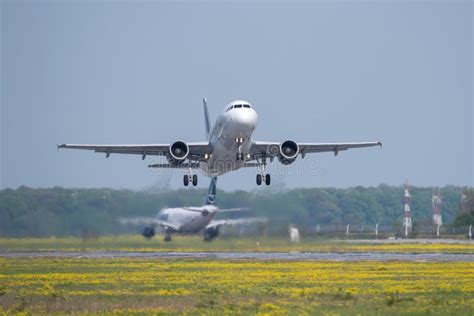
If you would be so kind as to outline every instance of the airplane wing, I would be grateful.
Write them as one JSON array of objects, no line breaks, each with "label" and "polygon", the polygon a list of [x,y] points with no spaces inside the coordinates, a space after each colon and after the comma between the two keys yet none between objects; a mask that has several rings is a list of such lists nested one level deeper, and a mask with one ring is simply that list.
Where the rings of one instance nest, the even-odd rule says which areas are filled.
[{"label": "airplane wing", "polygon": [[[299,148],[299,152],[303,158],[306,154],[311,153],[332,152],[336,155],[341,151],[342,151],[354,148],[372,147],[377,146],[382,146],[382,143],[378,141],[374,142],[358,142],[336,143],[297,143]],[[253,159],[256,159],[263,156],[272,157],[278,156],[280,152],[280,143],[274,142],[257,141],[253,142],[249,153]]]},{"label": "airplane wing", "polygon": [[[103,144],[105,145],[89,144],[59,144],[57,148],[89,150],[99,153],[105,153],[107,158],[111,154],[132,154],[141,155],[143,160],[148,155],[159,155],[163,156],[167,154],[171,144],[137,144],[115,145]],[[196,158],[200,158],[204,156],[204,154],[209,153],[211,149],[209,142],[196,142],[186,143],[189,148],[189,156]]]},{"label": "airplane wing", "polygon": [[261,217],[249,217],[251,218],[230,219],[214,220],[209,223],[206,227],[207,228],[214,228],[218,226],[225,225],[239,225],[257,223],[265,223],[267,222],[267,218]]},{"label": "airplane wing", "polygon": [[342,151],[354,148],[362,148],[367,147],[382,146],[382,143],[377,141],[378,142],[364,142],[342,143],[302,143],[298,144],[300,148],[301,153],[309,153],[330,152],[334,152],[335,156],[340,151]]},{"label": "airplane wing", "polygon": [[180,227],[171,223],[164,221],[151,217],[134,217],[132,218],[119,218],[119,222],[122,224],[138,225],[153,226],[161,226],[165,228],[169,228],[176,231],[179,230]]}]

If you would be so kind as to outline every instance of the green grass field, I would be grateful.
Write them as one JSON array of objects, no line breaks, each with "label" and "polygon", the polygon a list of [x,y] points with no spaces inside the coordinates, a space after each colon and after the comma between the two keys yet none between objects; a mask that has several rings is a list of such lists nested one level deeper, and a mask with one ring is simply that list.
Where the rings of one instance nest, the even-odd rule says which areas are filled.
[{"label": "green grass field", "polygon": [[303,238],[299,244],[291,243],[285,238],[259,238],[225,239],[219,238],[211,242],[204,242],[200,236],[174,236],[172,242],[164,242],[161,237],[146,240],[140,235],[126,235],[124,236],[106,236],[93,240],[84,240],[75,237],[61,238],[0,238],[0,250],[68,251],[97,251],[101,250],[118,251],[140,251],[147,252],[170,251],[268,251],[284,252],[293,251],[316,252],[365,252],[369,251],[386,252],[406,252],[429,253],[441,252],[446,253],[474,253],[474,243],[464,244],[452,244],[434,243],[430,244],[418,243],[365,243],[317,238]]},{"label": "green grass field", "polygon": [[[63,314],[67,313],[90,314],[253,314],[384,315],[397,314],[474,315],[474,263],[462,262],[390,262],[277,261],[194,259],[145,259],[131,258],[109,259],[63,258],[4,258],[0,257],[0,314]],[[373,252],[452,253],[474,253],[474,244],[363,243],[317,239],[304,239],[298,244],[293,244],[284,239],[219,239],[207,244],[199,237],[177,237],[168,244],[159,239],[145,240],[139,236],[117,236],[84,241],[79,238],[46,238],[0,239],[0,251],[95,251],[255,251]]]},{"label": "green grass field", "polygon": [[354,262],[252,261],[141,259],[66,259],[36,258],[8,259],[0,258],[0,314],[62,314],[66,313],[109,314],[175,314],[179,313],[200,314],[310,314],[333,315],[337,314],[384,315],[397,314],[472,315],[474,311],[474,263],[374,262]]}]

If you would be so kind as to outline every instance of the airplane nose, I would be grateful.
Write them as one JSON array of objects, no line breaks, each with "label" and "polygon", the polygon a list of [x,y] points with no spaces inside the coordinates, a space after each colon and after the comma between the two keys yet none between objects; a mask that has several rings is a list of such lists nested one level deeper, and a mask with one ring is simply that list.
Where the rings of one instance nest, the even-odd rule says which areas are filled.
[{"label": "airplane nose", "polygon": [[251,109],[244,108],[246,109],[237,109],[237,111],[234,111],[232,119],[234,122],[240,125],[255,127],[257,122],[257,115],[256,113],[253,109],[249,108]]}]

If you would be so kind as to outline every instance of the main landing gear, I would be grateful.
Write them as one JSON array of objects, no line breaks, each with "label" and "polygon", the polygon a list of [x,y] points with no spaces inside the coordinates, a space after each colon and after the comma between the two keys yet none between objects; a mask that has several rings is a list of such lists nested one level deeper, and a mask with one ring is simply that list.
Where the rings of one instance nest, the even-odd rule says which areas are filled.
[{"label": "main landing gear", "polygon": [[266,163],[266,159],[265,156],[262,160],[262,163],[259,162],[261,169],[261,173],[256,175],[256,181],[257,185],[261,185],[263,181],[266,185],[270,185],[271,181],[271,177],[270,174],[265,174]]},{"label": "main landing gear", "polygon": [[193,173],[192,167],[189,167],[189,169],[188,174],[183,176],[183,182],[184,186],[188,186],[190,182],[191,182],[193,186],[197,186],[198,182],[198,176],[194,174]]},{"label": "main landing gear", "polygon": [[198,182],[198,178],[197,175],[184,175],[183,178],[183,182],[184,186],[188,186],[190,182],[191,182],[193,186],[197,186]]},{"label": "main landing gear", "polygon": [[256,179],[256,181],[257,185],[261,185],[263,181],[266,185],[270,185],[271,181],[271,177],[270,174],[257,174]]}]

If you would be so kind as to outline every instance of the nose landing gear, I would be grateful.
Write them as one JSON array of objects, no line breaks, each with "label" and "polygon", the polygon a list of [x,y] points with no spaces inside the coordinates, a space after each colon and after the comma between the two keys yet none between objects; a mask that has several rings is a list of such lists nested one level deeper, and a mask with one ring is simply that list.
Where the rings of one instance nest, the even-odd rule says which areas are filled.
[{"label": "nose landing gear", "polygon": [[245,141],[245,139],[243,138],[236,138],[235,141],[238,147],[238,152],[236,154],[236,159],[237,161],[242,160],[243,162],[245,154],[242,152],[242,145]]}]

